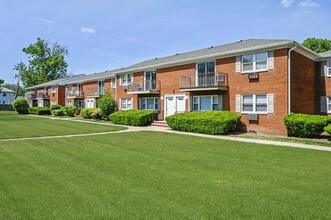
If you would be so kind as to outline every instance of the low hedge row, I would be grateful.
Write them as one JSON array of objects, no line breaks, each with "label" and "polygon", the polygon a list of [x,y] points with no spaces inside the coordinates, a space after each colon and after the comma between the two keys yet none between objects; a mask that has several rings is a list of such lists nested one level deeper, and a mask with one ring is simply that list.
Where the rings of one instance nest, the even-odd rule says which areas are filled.
[{"label": "low hedge row", "polygon": [[331,122],[329,117],[327,116],[316,115],[298,114],[291,114],[286,116],[285,115],[284,122],[289,136],[300,137],[305,137],[303,138],[311,137],[315,137],[319,135],[323,132],[325,127]]},{"label": "low hedge row", "polygon": [[101,110],[98,108],[82,108],[80,111],[80,116],[86,119],[101,119]]},{"label": "low hedge row", "polygon": [[47,107],[30,107],[28,110],[30,114],[41,115],[50,115],[51,113],[50,109]]},{"label": "low hedge row", "polygon": [[166,121],[169,127],[175,130],[201,133],[212,134],[225,134],[239,130],[241,123],[241,118],[240,114],[232,112],[226,111],[206,111],[204,112],[188,112],[177,114],[170,116],[166,117]]},{"label": "low hedge row", "polygon": [[153,116],[155,112],[151,110],[123,110],[111,114],[109,117],[111,122],[115,124],[127,125],[134,126],[144,126],[150,124],[153,120]]}]

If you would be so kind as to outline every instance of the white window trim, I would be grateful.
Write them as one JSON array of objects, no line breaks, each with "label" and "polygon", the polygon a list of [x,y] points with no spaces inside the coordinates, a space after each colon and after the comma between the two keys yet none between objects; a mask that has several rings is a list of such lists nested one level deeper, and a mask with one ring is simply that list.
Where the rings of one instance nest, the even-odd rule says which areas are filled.
[{"label": "white window trim", "polygon": [[331,105],[331,96],[328,96],[326,97],[327,101],[326,99],[326,105],[327,111],[325,112],[330,113],[331,113],[331,109],[329,109],[329,105]]},{"label": "white window trim", "polygon": [[[121,104],[121,110],[129,110],[133,109],[133,99],[131,98],[122,98],[121,101],[120,106]],[[128,108],[128,100],[132,101],[131,102],[131,108]],[[123,105],[123,101],[126,101],[125,105]]]},{"label": "white window trim", "polygon": [[[216,97],[217,99],[217,103],[220,110],[222,109],[222,106],[220,106],[220,97],[217,95],[204,95],[202,96],[192,96],[192,111],[197,111],[195,112],[202,111],[213,111],[213,97]],[[200,108],[200,98],[203,97],[210,97],[211,99],[211,108],[210,110],[194,110],[194,104],[197,104],[195,103],[194,102],[194,98],[198,97],[196,98],[198,98],[198,109]]]},{"label": "white window trim", "polygon": [[111,78],[111,88],[116,88],[116,78]]},{"label": "white window trim", "polygon": [[[141,103],[140,109],[143,110],[160,110],[160,105],[159,98],[157,97],[143,97],[142,99],[141,97],[141,101],[140,105]],[[147,106],[147,99],[153,99],[154,101],[154,106],[153,104],[154,108],[152,109],[147,109],[149,108],[144,109],[142,108],[143,104],[142,102],[145,100],[146,100],[146,108]],[[158,109],[155,108],[155,103],[158,103]]]},{"label": "white window trim", "polygon": [[[243,110],[240,112],[243,114],[267,114],[265,115],[269,114],[268,111],[269,106],[268,101],[268,94],[244,94],[242,95],[241,96],[242,101],[241,104],[241,108],[242,110],[243,108],[244,104],[243,100],[243,96],[248,95],[252,95],[253,97],[253,111],[243,111]],[[258,95],[265,95],[266,97],[267,110],[265,112],[257,111],[256,110],[256,96]]]},{"label": "white window trim", "polygon": [[[131,85],[133,82],[133,74],[131,73],[126,74],[120,75],[120,85],[125,86]],[[128,81],[129,75],[131,79],[131,81],[129,84]],[[122,77],[125,77],[125,83],[123,83]]]},{"label": "white window trim", "polygon": [[327,65],[326,72],[327,70],[326,75],[327,77],[331,77],[331,60],[329,60],[327,61]]},{"label": "white window trim", "polygon": [[[241,57],[241,73],[246,73],[257,72],[261,72],[268,71],[269,60],[268,58],[269,54],[268,56],[268,51],[264,52],[260,52],[247,54],[243,54]],[[260,53],[265,53],[267,56],[266,62],[267,61],[266,67],[265,69],[261,69],[257,70],[256,67],[256,54],[262,54]],[[244,64],[243,60],[245,55],[253,55],[253,70],[243,71]]]}]

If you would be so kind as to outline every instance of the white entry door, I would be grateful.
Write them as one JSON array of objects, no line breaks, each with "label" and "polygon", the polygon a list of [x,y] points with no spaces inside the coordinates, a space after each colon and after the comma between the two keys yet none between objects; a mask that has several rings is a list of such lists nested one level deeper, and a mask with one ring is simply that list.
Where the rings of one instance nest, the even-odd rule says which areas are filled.
[{"label": "white entry door", "polygon": [[86,108],[95,108],[95,100],[93,99],[86,99],[86,106],[85,104]]},{"label": "white entry door", "polygon": [[185,96],[183,95],[172,95],[174,96],[169,96],[165,97],[165,117],[173,115],[179,113],[185,112]]}]

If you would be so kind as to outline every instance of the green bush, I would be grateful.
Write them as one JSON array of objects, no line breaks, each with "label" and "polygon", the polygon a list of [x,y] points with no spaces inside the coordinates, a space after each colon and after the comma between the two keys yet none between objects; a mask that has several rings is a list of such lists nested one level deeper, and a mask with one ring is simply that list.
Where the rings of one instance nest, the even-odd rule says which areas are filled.
[{"label": "green bush", "polygon": [[28,110],[30,114],[41,115],[50,115],[50,113],[51,113],[49,108],[47,107],[32,107],[28,109]]},{"label": "green bush", "polygon": [[92,117],[92,113],[93,115],[93,119],[100,119],[100,114],[101,110],[98,108],[82,108],[80,112],[80,116],[86,119],[91,119]]},{"label": "green bush", "polygon": [[61,110],[63,111],[63,115],[70,117],[74,117],[76,112],[76,107],[74,106],[70,106],[72,107],[62,107]]},{"label": "green bush", "polygon": [[101,119],[105,120],[109,120],[109,115],[113,113],[115,110],[116,104],[114,99],[111,95],[110,93],[106,92],[104,96],[103,96],[97,100],[98,105],[101,111],[100,114]]},{"label": "green bush", "polygon": [[291,114],[286,116],[285,115],[284,122],[289,136],[302,137],[315,137],[319,135],[324,131],[324,127],[326,127],[331,119],[327,116],[316,115],[298,114]]},{"label": "green bush", "polygon": [[202,112],[188,112],[177,114],[170,116],[166,117],[166,121],[169,127],[175,130],[201,133],[212,134],[225,134],[239,130],[241,122],[241,116],[237,113],[226,111],[206,111]]},{"label": "green bush", "polygon": [[59,110],[57,109],[55,110],[53,110],[51,111],[54,116],[63,116],[64,115],[62,110],[60,108]]},{"label": "green bush", "polygon": [[21,98],[14,100],[12,104],[13,107],[15,111],[19,113],[20,114],[28,114],[29,112],[28,110],[29,106],[26,100],[24,99],[26,98]]},{"label": "green bush", "polygon": [[50,110],[59,110],[64,106],[57,104],[53,104],[50,108]]},{"label": "green bush", "polygon": [[153,114],[155,114],[155,112],[150,110],[122,110],[124,111],[119,111],[111,114],[109,117],[111,122],[115,124],[127,125],[136,126],[144,126],[150,124],[153,120]]}]

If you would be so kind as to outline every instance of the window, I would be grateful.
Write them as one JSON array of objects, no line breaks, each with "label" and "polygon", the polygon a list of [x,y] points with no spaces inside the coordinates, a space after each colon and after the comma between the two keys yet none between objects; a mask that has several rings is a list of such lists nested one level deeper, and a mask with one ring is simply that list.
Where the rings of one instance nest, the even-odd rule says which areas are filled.
[{"label": "window", "polygon": [[215,83],[215,61],[211,61],[207,62],[199,63],[197,65],[197,77],[196,82],[197,80],[197,85],[195,86],[205,86],[214,85]]},{"label": "window", "polygon": [[116,88],[116,78],[111,78],[111,88]]},{"label": "window", "polygon": [[129,98],[123,98],[125,99],[121,99],[121,109],[124,110],[132,109],[132,100]]},{"label": "window", "polygon": [[3,92],[3,97],[6,97],[7,95],[7,93],[5,92]]},{"label": "window", "polygon": [[330,113],[331,111],[331,97],[327,97],[327,112]]},{"label": "window", "polygon": [[55,101],[51,101],[51,105],[54,105],[58,103]]},{"label": "window", "polygon": [[123,86],[130,85],[132,82],[132,74],[124,74],[126,75],[121,75],[121,85],[125,85]]},{"label": "window", "polygon": [[68,101],[67,104],[68,107],[71,107],[72,105],[72,101]]},{"label": "window", "polygon": [[141,103],[140,108],[143,110],[158,110],[159,108],[159,98],[141,98]]},{"label": "window", "polygon": [[3,101],[3,104],[5,104],[5,101]]},{"label": "window", "polygon": [[327,61],[327,76],[330,77],[331,75],[331,60]]},{"label": "window", "polygon": [[242,108],[243,112],[256,113],[267,113],[268,109],[267,99],[267,95],[263,94],[261,95],[243,95],[242,98]]},{"label": "window", "polygon": [[52,93],[56,93],[56,86],[52,86]]},{"label": "window", "polygon": [[203,111],[216,110],[220,110],[221,108],[220,104],[219,103],[219,96],[194,96],[193,99],[193,111]]},{"label": "window", "polygon": [[243,55],[242,58],[242,72],[262,71],[268,69],[268,52],[265,52],[261,53],[251,54]]},{"label": "window", "polygon": [[46,87],[44,89],[45,91],[45,95],[48,96],[48,87]]}]

